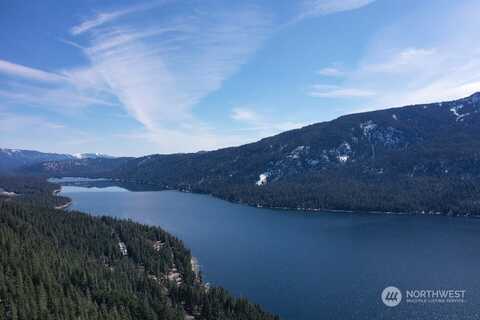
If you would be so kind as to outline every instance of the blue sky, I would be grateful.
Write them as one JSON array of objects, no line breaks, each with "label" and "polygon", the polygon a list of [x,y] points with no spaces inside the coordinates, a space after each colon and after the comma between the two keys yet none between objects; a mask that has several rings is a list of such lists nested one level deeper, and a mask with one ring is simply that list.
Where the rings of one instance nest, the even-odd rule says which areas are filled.
[{"label": "blue sky", "polygon": [[480,90],[479,2],[475,0],[456,1],[370,0],[307,0],[219,1],[157,0],[136,2],[116,1],[2,1],[0,5],[0,147],[31,149],[60,153],[99,152],[115,155],[137,155],[208,150],[255,141],[263,137],[316,122],[330,120],[344,114],[395,106],[458,98]]}]

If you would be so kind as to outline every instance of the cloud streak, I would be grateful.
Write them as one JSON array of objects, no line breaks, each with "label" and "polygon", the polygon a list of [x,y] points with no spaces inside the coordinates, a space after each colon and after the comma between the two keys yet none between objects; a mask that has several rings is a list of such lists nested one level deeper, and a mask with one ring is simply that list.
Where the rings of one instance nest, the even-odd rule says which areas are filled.
[{"label": "cloud streak", "polygon": [[277,121],[270,116],[256,112],[250,107],[244,106],[242,107],[237,107],[232,109],[230,115],[231,119],[240,124],[244,125],[241,129],[237,130],[244,133],[248,132],[247,138],[250,143],[266,136],[277,134],[284,131],[300,128],[308,124],[302,122],[284,121]]},{"label": "cloud streak", "polygon": [[165,152],[180,152],[216,148],[245,141],[245,137],[234,134],[230,136],[218,135],[218,131],[204,124],[194,116],[193,109],[202,99],[219,89],[254,53],[274,29],[270,13],[262,11],[261,7],[240,5],[217,7],[209,13],[201,5],[187,12],[176,7],[170,11],[160,10],[161,5],[182,6],[175,1],[158,1],[108,12],[100,12],[70,29],[73,38],[62,41],[82,51],[89,61],[89,65],[52,72],[44,71],[0,60],[0,71],[15,80],[27,79],[27,82],[17,81],[7,82],[0,93],[3,103],[15,106],[23,105],[44,107],[62,114],[92,106],[121,106],[144,127],[144,131],[136,132]]},{"label": "cloud streak", "polygon": [[[470,41],[478,36],[478,20],[473,12],[480,10],[480,4],[476,1],[467,1],[458,4],[448,3],[442,8],[432,14],[430,8],[426,7],[405,19],[393,24],[387,29],[373,38],[368,51],[360,63],[357,71],[353,73],[348,83],[362,83],[376,89],[380,94],[371,102],[378,105],[403,105],[461,98],[480,90],[480,48]],[[417,30],[426,30],[420,35],[407,35],[403,31],[409,28],[413,28]],[[445,21],[441,28],[431,28],[430,21]],[[423,46],[412,46],[413,38]],[[429,13],[429,21],[422,18]]]},{"label": "cloud streak", "polygon": [[89,106],[112,106],[117,104],[105,82],[95,71],[89,68],[79,68],[59,71],[57,72],[49,72],[3,60],[0,60],[0,72],[6,75],[8,79],[0,90],[0,96],[4,104],[13,105],[23,105],[43,107],[62,113],[69,113],[74,110],[82,109]]},{"label": "cloud streak", "polygon": [[317,73],[320,75],[327,77],[341,77],[345,75],[345,72],[344,72],[337,68],[333,67],[328,67],[326,68],[320,69]]},{"label": "cloud streak", "polygon": [[[271,18],[256,8],[246,8],[240,7],[236,10],[218,10],[211,14],[199,9],[195,14],[164,17],[160,15],[155,21],[147,19],[133,22],[113,23],[114,19],[109,20],[108,28],[93,29],[96,25],[84,30],[88,43],[83,51],[90,61],[94,71],[102,77],[110,90],[133,117],[144,126],[150,139],[156,136],[160,145],[166,140],[185,140],[178,135],[180,130],[192,139],[206,143],[203,148],[218,144],[208,130],[192,115],[192,109],[199,101],[222,86],[223,82],[238,70],[256,50],[271,31]],[[193,142],[191,149],[199,145]],[[139,11],[126,9],[130,13]],[[172,150],[168,151],[185,151],[185,149]]]},{"label": "cloud streak", "polygon": [[[471,40],[478,36],[479,24],[475,14],[480,8],[478,1],[467,0],[461,3],[443,3],[441,8],[432,12],[431,6],[421,5],[412,14],[393,22],[386,28],[377,32],[368,45],[363,55],[357,63],[357,67],[344,74],[341,86],[332,86],[320,84],[313,85],[308,92],[310,96],[321,98],[337,98],[354,97],[363,98],[370,106],[370,110],[381,107],[409,105],[461,98],[480,90],[480,48]],[[431,21],[444,21],[440,26],[432,28]],[[418,34],[404,32],[411,29],[424,31]]]},{"label": "cloud streak", "polygon": [[376,93],[370,90],[355,88],[348,87],[344,87],[329,85],[315,84],[317,85],[312,85],[308,93],[311,97],[328,98],[358,98],[371,97],[375,95]]},{"label": "cloud streak", "polygon": [[75,36],[79,35],[86,32],[98,27],[102,26],[115,20],[126,16],[135,13],[147,10],[168,2],[166,1],[155,1],[149,3],[133,6],[120,10],[113,11],[109,12],[98,13],[92,18],[86,20],[70,29],[70,33]]},{"label": "cloud streak", "polygon": [[323,15],[327,15],[341,12],[354,10],[359,9],[368,5],[374,2],[376,0],[308,0],[303,3],[301,12],[298,19],[302,19],[308,17]]},{"label": "cloud streak", "polygon": [[47,82],[58,82],[66,79],[64,77],[55,73],[48,72],[18,64],[3,60],[0,60],[0,73],[15,77],[19,77],[31,80]]}]

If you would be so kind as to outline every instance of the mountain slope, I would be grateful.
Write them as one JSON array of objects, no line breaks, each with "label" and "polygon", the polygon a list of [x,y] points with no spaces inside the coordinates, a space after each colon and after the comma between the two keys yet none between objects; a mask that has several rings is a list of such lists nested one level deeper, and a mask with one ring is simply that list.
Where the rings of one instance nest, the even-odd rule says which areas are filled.
[{"label": "mountain slope", "polygon": [[59,176],[99,177],[111,177],[111,172],[120,166],[125,164],[129,161],[134,160],[134,158],[124,157],[119,158],[88,158],[78,159],[78,158],[59,161],[46,161],[23,167],[19,172],[30,174],[46,175],[50,177]]},{"label": "mountain slope", "polygon": [[[154,185],[163,188],[185,189],[197,192],[209,193],[230,200],[256,205],[278,207],[347,210],[427,212],[449,212],[459,214],[480,214],[479,192],[480,162],[480,92],[472,96],[454,101],[411,106],[349,115],[327,122],[318,123],[299,129],[290,131],[243,146],[199,153],[163,155],[152,155],[126,161],[105,175],[125,180]],[[76,173],[70,170],[69,175]]]}]

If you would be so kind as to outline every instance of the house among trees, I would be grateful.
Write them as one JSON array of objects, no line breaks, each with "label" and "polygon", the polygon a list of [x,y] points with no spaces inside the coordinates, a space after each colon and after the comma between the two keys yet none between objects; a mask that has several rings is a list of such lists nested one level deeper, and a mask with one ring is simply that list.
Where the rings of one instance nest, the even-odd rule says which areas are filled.
[{"label": "house among trees", "polygon": [[121,252],[123,256],[127,256],[128,255],[128,251],[126,246],[124,242],[119,242],[119,247]]}]

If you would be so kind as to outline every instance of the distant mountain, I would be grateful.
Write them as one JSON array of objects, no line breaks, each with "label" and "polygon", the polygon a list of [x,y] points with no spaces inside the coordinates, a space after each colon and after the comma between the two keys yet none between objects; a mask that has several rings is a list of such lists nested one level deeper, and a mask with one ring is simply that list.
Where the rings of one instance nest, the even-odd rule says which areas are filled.
[{"label": "distant mountain", "polygon": [[[347,115],[331,121],[314,124],[300,129],[290,131],[246,145],[207,152],[186,154],[154,155],[131,159],[102,172],[106,176],[153,185],[163,188],[181,189],[212,194],[225,199],[261,206],[319,209],[409,212],[439,212],[459,214],[480,214],[480,126],[480,92],[469,97],[453,101],[418,105]],[[74,175],[76,168],[71,166],[70,171],[56,173]],[[52,164],[44,163],[43,172],[52,169]]]},{"label": "distant mountain", "polygon": [[31,164],[47,161],[60,161],[74,158],[72,155],[66,154],[46,153],[35,151],[28,150],[10,149],[4,149],[0,148],[0,172],[5,172],[10,171],[24,166],[33,165]]},{"label": "distant mountain", "polygon": [[47,176],[52,177],[72,176],[83,177],[112,177],[112,171],[134,159],[134,158],[125,157],[115,158],[103,158],[86,158],[80,159],[76,158],[59,161],[48,161],[36,163],[28,166],[22,167],[18,172],[25,174],[30,174]]},{"label": "distant mountain", "polygon": [[28,166],[42,162],[71,160],[78,159],[98,159],[102,158],[109,159],[113,159],[114,157],[98,153],[84,153],[72,155],[68,154],[47,153],[29,150],[9,149],[4,149],[0,148],[0,172],[5,172],[15,170],[21,167]]}]

